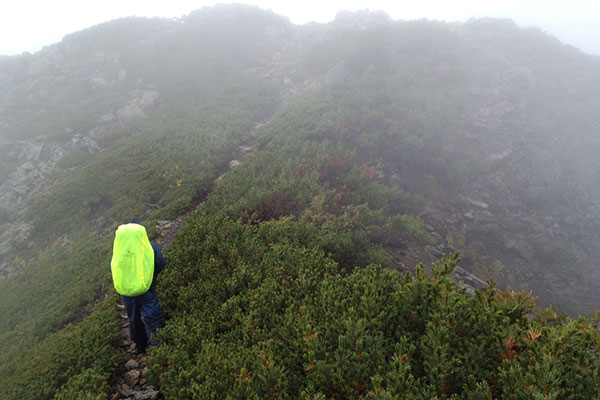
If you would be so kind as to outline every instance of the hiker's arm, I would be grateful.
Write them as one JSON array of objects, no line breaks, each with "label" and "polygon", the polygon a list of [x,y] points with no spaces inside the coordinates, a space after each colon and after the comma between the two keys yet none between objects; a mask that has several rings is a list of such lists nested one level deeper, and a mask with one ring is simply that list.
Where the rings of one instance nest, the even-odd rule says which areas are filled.
[{"label": "hiker's arm", "polygon": [[154,259],[155,265],[154,263],[155,274],[157,274],[161,272],[164,268],[166,266],[166,262],[164,258],[160,249],[157,244],[151,241],[152,242],[150,242],[154,251]]}]

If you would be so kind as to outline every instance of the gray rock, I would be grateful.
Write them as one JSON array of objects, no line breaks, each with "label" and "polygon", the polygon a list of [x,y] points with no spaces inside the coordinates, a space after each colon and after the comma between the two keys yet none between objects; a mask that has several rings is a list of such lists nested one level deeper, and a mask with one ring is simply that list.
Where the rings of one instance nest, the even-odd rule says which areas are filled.
[{"label": "gray rock", "polygon": [[471,204],[484,209],[488,209],[489,207],[490,206],[486,203],[481,201],[479,201],[469,198],[465,199]]},{"label": "gray rock", "polygon": [[136,400],[156,400],[159,398],[160,394],[158,391],[154,390],[146,390],[146,391],[139,393],[136,394],[134,398]]},{"label": "gray rock", "polygon": [[129,398],[133,396],[134,394],[134,392],[128,389],[119,389],[120,397],[121,398]]},{"label": "gray rock", "polygon": [[137,368],[138,368],[138,362],[132,358],[125,363],[125,366],[127,370],[131,370]]},{"label": "gray rock", "polygon": [[134,387],[139,381],[141,373],[139,370],[131,370],[124,375],[124,380],[126,384],[130,387]]},{"label": "gray rock", "polygon": [[93,153],[100,150],[101,148],[98,143],[89,137],[78,137],[72,139],[73,144],[78,148],[80,148],[88,151],[89,152]]},{"label": "gray rock", "polygon": [[172,222],[165,220],[160,220],[158,221],[157,222],[157,228],[161,230],[165,230],[170,228],[172,226]]},{"label": "gray rock", "polygon": [[135,102],[129,102],[127,105],[121,108],[117,111],[117,115],[119,120],[122,124],[127,124],[135,121],[141,119],[146,118],[146,114],[142,110]]},{"label": "gray rock", "polygon": [[507,157],[509,157],[511,155],[512,151],[511,149],[507,149],[507,150],[500,152],[492,154],[489,157],[491,161],[496,161],[504,159]]},{"label": "gray rock", "polygon": [[31,161],[27,161],[21,165],[21,168],[26,171],[30,171],[34,169],[35,169],[35,165]]},{"label": "gray rock", "polygon": [[39,159],[43,149],[44,145],[43,143],[27,143],[19,155],[19,159],[24,159],[33,161],[37,161]]},{"label": "gray rock", "polygon": [[158,92],[154,91],[144,91],[138,101],[139,106],[142,108],[148,108],[154,106],[155,102],[159,96]]},{"label": "gray rock", "polygon": [[152,390],[150,391],[147,392],[147,393],[149,397],[147,398],[150,400],[157,400],[159,397],[160,393],[158,391]]},{"label": "gray rock", "polygon": [[116,118],[114,114],[112,113],[109,113],[102,115],[99,120],[99,122],[113,122]]},{"label": "gray rock", "polygon": [[482,288],[486,286],[486,282],[485,282],[474,274],[470,273],[462,268],[457,266],[454,270],[452,276],[453,280],[458,282],[462,282],[458,286],[462,288],[466,289],[467,294],[473,295],[476,289]]},{"label": "gray rock", "polygon": [[464,283],[459,283],[457,286],[462,289],[466,289],[465,290],[468,296],[473,296],[475,293],[475,289],[472,287]]},{"label": "gray rock", "polygon": [[17,186],[12,187],[12,190],[16,193],[21,196],[24,196],[29,192],[29,188],[25,186],[21,185]]}]

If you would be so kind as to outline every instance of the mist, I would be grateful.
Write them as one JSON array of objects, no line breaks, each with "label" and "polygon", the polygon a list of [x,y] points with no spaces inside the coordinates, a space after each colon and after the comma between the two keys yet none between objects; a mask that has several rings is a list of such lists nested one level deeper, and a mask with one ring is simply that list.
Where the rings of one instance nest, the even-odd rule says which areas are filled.
[{"label": "mist", "polygon": [[[320,4],[276,2],[212,6],[196,9],[186,1],[146,7],[131,1],[123,8],[95,4],[86,15],[80,2],[45,5],[18,29],[41,33],[47,20],[67,30],[29,38],[47,45],[39,52],[0,57],[0,340],[0,396],[3,400],[101,398],[191,399],[214,398],[485,398],[594,398],[598,395],[600,288],[600,59],[577,49],[592,45],[589,23],[597,8],[591,4],[554,2],[542,10],[536,4],[425,3],[409,7],[377,2],[367,5],[357,1]],[[131,220],[143,241],[127,243],[127,258],[144,246],[144,280],[136,274],[115,274],[117,231]],[[152,300],[152,327],[147,328],[131,305]],[[22,49],[16,29],[8,42],[19,53]],[[140,291],[121,293],[128,282],[144,285]]]},{"label": "mist", "polygon": [[[468,0],[456,1],[451,3],[431,0],[413,3],[382,1],[369,1],[289,2],[263,1],[248,2],[288,17],[293,23],[302,24],[314,21],[321,23],[330,22],[340,10],[356,11],[365,9],[382,10],[397,20],[429,19],[450,22],[456,21],[465,22],[471,18],[491,17],[512,19],[521,27],[537,27],[562,41],[592,55],[600,55],[600,6],[597,2],[584,0],[572,1],[524,1],[481,2]],[[166,3],[150,3],[137,0],[124,3],[112,0],[96,4],[88,4],[67,0],[51,2],[16,2],[3,4],[0,14],[0,55],[11,55],[38,51],[44,46],[59,42],[64,35],[110,20],[130,16],[179,18],[198,8],[218,4],[213,1],[174,1]]]}]

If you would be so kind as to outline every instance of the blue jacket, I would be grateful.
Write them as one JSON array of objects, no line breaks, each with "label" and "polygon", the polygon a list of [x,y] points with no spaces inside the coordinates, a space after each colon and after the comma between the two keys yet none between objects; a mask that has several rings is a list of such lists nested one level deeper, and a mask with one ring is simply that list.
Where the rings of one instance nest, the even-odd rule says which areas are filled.
[{"label": "blue jacket", "polygon": [[154,273],[153,280],[151,286],[149,290],[154,290],[157,276],[163,270],[166,265],[166,262],[158,245],[152,241],[149,241],[154,251]]}]

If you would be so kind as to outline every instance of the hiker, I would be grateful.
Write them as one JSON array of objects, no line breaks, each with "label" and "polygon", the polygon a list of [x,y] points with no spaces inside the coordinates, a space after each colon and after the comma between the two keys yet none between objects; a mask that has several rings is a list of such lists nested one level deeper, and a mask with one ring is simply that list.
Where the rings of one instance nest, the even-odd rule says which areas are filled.
[{"label": "hiker", "polygon": [[155,288],[156,275],[161,272],[165,266],[166,262],[158,245],[148,239],[145,229],[138,219],[132,219],[128,224],[120,225],[116,231],[110,267],[114,285],[116,290],[122,297],[129,321],[130,336],[136,347],[137,353],[144,353],[148,345],[157,345],[150,338],[156,330],[163,327],[163,320]]}]

